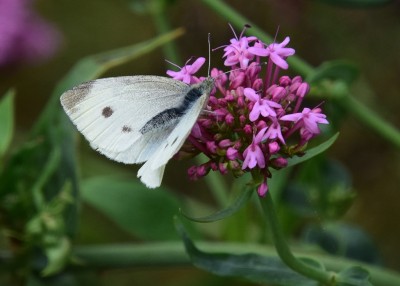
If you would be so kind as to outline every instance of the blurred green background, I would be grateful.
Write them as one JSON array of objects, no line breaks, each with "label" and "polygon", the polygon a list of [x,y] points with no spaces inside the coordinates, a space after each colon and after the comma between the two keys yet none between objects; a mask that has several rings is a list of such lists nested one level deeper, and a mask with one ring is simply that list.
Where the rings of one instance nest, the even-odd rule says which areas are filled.
[{"label": "blurred green background", "polygon": [[[398,89],[400,70],[400,2],[394,1],[381,6],[366,8],[359,8],[328,4],[324,1],[308,1],[286,0],[277,1],[257,0],[242,1],[238,0],[226,2],[273,37],[279,27],[278,40],[287,35],[291,38],[290,47],[295,48],[296,54],[315,67],[326,61],[340,59],[350,60],[359,67],[361,74],[352,89],[357,98],[371,107],[394,125],[400,128],[400,98]],[[35,5],[37,11],[58,28],[62,36],[60,48],[54,57],[37,65],[17,65],[0,68],[0,90],[2,95],[10,87],[16,87],[16,136],[14,140],[16,146],[24,140],[28,131],[40,114],[55,85],[81,57],[151,39],[158,34],[153,17],[146,13],[140,13],[130,7],[142,4],[147,1],[99,0],[72,1],[68,0],[49,1],[39,0]],[[343,115],[340,130],[340,137],[329,151],[330,156],[341,162],[350,172],[357,197],[345,217],[345,221],[357,224],[370,234],[378,248],[384,264],[390,268],[400,270],[400,206],[399,151],[350,116]],[[165,14],[173,28],[184,27],[187,32],[176,41],[182,62],[176,63],[182,65],[191,56],[208,56],[207,34],[211,33],[212,48],[225,44],[233,36],[227,21],[210,9],[201,0],[172,1]],[[105,285],[136,285],[161,283],[168,285],[248,285],[232,279],[220,278],[193,268],[128,269],[103,271],[100,275]],[[132,241],[131,237],[101,214],[87,205],[83,205],[78,239],[79,243],[124,242]],[[110,71],[105,76],[114,76],[144,74],[164,75],[168,67],[161,49],[154,52]],[[79,160],[83,176],[108,174],[110,165],[117,170],[135,176],[137,168],[111,162],[91,149],[86,142],[82,142]],[[208,200],[204,182],[189,183],[186,174],[187,162],[170,162],[164,184],[194,197]],[[213,67],[221,63],[221,52],[217,50],[211,57]]]}]

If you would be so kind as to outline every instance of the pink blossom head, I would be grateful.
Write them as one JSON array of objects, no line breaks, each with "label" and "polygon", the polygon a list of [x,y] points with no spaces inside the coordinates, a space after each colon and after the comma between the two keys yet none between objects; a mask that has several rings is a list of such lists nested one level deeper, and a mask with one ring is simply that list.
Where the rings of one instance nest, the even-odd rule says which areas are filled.
[{"label": "pink blossom head", "polygon": [[[231,173],[235,176],[240,176],[247,172],[251,172],[253,176],[265,178],[257,187],[258,194],[262,197],[268,192],[267,178],[271,177],[271,168],[278,169],[286,167],[288,162],[287,158],[303,154],[305,144],[320,133],[319,124],[329,124],[320,107],[316,108],[302,107],[303,100],[307,95],[310,89],[308,84],[299,76],[291,77],[284,75],[279,77],[279,72],[289,67],[285,59],[294,54],[294,49],[287,47],[290,40],[288,36],[280,43],[264,43],[255,37],[245,37],[242,33],[239,37],[235,36],[224,48],[223,58],[225,67],[230,73],[226,75],[222,68],[213,68],[210,75],[215,78],[216,93],[211,94],[206,107],[207,112],[202,113],[189,138],[186,150],[193,150],[193,154],[202,153],[208,158],[206,163],[189,169],[189,176],[193,179],[198,179],[206,175],[211,171],[216,171],[222,174]],[[191,64],[187,65],[178,72],[167,71],[169,75],[177,79],[191,84],[200,79],[194,75],[204,63],[204,58],[199,58]],[[261,58],[269,63],[266,65],[260,65]]]}]

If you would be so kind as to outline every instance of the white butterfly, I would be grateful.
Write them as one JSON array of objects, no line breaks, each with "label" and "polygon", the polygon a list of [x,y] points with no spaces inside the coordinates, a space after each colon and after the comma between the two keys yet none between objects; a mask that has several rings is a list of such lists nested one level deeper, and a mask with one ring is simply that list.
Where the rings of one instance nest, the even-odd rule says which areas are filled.
[{"label": "white butterfly", "polygon": [[202,82],[191,86],[179,81],[169,78],[157,76],[127,76],[123,77],[106,78],[90,81],[77,86],[61,95],[61,103],[65,111],[78,129],[90,143],[93,148],[113,160],[128,164],[147,162],[138,170],[138,176],[147,187],[152,188],[160,186],[166,164],[180,149],[206,104],[210,93],[214,86],[214,78],[208,77]]}]

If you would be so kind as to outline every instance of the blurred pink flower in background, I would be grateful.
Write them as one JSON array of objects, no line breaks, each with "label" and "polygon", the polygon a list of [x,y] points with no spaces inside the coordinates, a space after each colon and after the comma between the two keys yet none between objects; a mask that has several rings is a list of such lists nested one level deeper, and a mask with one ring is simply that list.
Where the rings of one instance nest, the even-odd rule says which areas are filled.
[{"label": "blurred pink flower in background", "polygon": [[36,63],[52,56],[58,48],[60,39],[60,35],[56,29],[50,24],[43,20],[33,9],[33,0],[0,0],[0,68],[9,65],[21,63]]}]

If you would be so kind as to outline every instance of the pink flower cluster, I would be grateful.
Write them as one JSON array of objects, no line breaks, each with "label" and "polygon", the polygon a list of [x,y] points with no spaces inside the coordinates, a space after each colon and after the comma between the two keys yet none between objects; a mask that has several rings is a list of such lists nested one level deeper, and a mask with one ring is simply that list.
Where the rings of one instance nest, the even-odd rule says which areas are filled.
[{"label": "pink flower cluster", "polygon": [[[309,140],[320,133],[319,124],[328,124],[326,117],[322,112],[321,108],[301,108],[302,101],[309,91],[309,84],[304,82],[300,76],[291,77],[278,75],[280,70],[288,68],[287,57],[294,54],[294,49],[286,47],[290,40],[287,36],[282,43],[265,44],[255,37],[248,37],[241,35],[230,40],[230,44],[224,47],[224,65],[231,69],[228,75],[217,68],[212,68],[211,77],[215,78],[215,88],[210,96],[207,106],[207,111],[200,116],[187,142],[177,156],[193,155],[203,152],[209,159],[206,163],[189,168],[188,172],[191,179],[198,179],[208,174],[210,170],[218,171],[224,174],[231,172],[237,177],[247,172],[252,172],[253,177],[263,178],[258,187],[258,194],[263,197],[268,190],[267,180],[271,175],[269,168],[281,169],[287,165],[287,158],[296,155],[302,155],[306,144]],[[169,71],[166,73],[174,78],[189,83],[194,83],[203,80],[194,76],[204,63],[205,58],[199,58],[190,65],[186,65],[178,72]],[[266,61],[265,74],[262,67]]]}]

